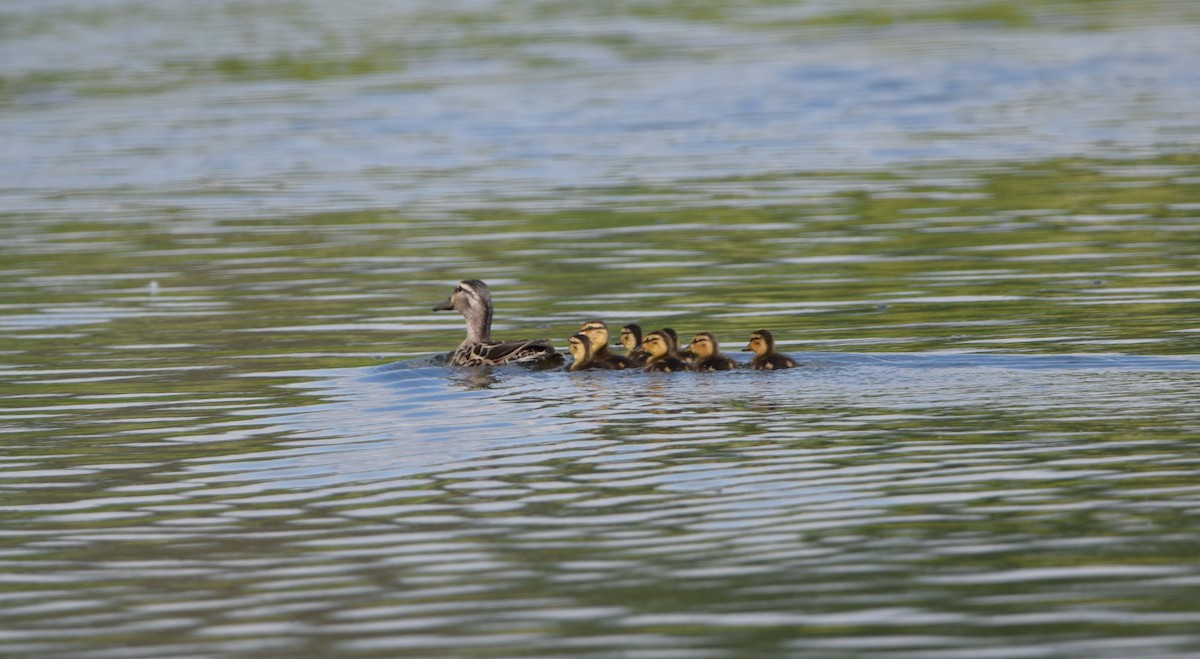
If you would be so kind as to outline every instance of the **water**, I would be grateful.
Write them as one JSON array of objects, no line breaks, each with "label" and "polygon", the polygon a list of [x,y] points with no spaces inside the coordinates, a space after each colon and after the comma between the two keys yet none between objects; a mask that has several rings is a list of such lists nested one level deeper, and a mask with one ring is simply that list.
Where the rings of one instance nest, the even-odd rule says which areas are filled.
[{"label": "water", "polygon": [[[0,655],[41,657],[420,656],[1184,657],[1200,653],[1197,450],[1200,144],[1197,14],[1192,3],[873,4],[420,2],[202,4],[64,1],[7,3],[0,11],[0,401]],[[461,340],[461,319],[428,310],[466,276],[487,279],[497,298],[497,336],[549,336],[560,347],[585,318],[712,331],[736,358],[750,331],[767,326],[803,368],[775,373],[672,374],[446,369],[437,358]]]}]

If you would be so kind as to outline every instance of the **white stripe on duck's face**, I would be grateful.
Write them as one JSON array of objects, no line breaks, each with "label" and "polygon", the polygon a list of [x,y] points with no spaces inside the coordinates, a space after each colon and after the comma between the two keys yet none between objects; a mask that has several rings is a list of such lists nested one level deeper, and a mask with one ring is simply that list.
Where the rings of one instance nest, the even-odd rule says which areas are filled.
[{"label": "white stripe on duck's face", "polygon": [[466,320],[468,336],[465,343],[476,343],[490,340],[490,329],[492,318],[492,309],[490,291],[485,283],[479,280],[463,280],[454,290],[448,299],[433,307],[433,311],[456,310],[462,314]]},{"label": "white stripe on duck's face", "polygon": [[467,280],[459,283],[448,299],[435,306],[434,311],[455,309],[467,316],[469,310],[481,310],[489,308],[491,304],[490,289],[480,280]]}]

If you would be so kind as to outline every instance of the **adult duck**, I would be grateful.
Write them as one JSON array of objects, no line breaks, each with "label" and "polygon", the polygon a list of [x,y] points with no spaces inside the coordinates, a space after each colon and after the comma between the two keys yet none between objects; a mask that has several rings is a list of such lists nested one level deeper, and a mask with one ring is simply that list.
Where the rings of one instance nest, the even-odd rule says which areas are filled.
[{"label": "adult duck", "polygon": [[547,365],[563,363],[564,359],[545,339],[531,339],[500,341],[493,341],[490,335],[493,311],[490,289],[482,280],[461,280],[448,299],[434,306],[433,311],[456,310],[463,315],[466,323],[467,336],[452,354],[449,364],[465,366],[486,366],[518,363]]}]

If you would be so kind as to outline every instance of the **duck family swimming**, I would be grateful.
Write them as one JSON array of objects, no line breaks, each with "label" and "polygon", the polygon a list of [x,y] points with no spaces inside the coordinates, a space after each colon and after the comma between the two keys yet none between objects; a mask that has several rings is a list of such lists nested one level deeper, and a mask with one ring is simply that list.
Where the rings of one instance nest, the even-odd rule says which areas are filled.
[{"label": "duck family swimming", "polygon": [[[568,339],[568,351],[574,359],[567,370],[605,369],[610,370],[640,369],[663,372],[732,370],[739,367],[737,362],[721,353],[716,337],[710,332],[696,333],[685,350],[680,350],[677,333],[669,327],[643,334],[640,325],[629,324],[622,327],[619,336],[627,354],[619,355],[609,351],[610,332],[605,321],[589,320],[582,324],[579,331]],[[493,312],[490,289],[482,280],[461,280],[448,299],[434,306],[433,311],[458,310],[466,322],[467,335],[450,357],[449,365],[486,366],[510,364],[532,364],[550,366],[562,364],[565,358],[545,339],[493,341],[490,334]],[[756,353],[747,366],[755,370],[779,370],[798,366],[793,358],[775,351],[774,338],[770,331],[763,329],[753,332],[744,351]]]}]

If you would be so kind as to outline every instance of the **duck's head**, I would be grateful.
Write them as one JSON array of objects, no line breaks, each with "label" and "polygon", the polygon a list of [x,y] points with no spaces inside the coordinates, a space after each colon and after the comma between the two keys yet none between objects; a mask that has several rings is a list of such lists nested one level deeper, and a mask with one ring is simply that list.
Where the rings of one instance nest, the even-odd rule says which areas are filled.
[{"label": "duck's head", "polygon": [[695,334],[690,343],[690,349],[697,358],[703,359],[711,356],[719,352],[719,345],[717,340],[712,333],[705,332]]},{"label": "duck's head", "polygon": [[603,347],[608,345],[610,338],[609,331],[605,322],[598,320],[590,320],[582,324],[579,333],[588,337],[591,342],[592,351],[598,351]]},{"label": "duck's head", "polygon": [[448,298],[433,307],[433,311],[456,310],[460,312],[467,321],[469,336],[477,340],[489,340],[492,315],[492,304],[490,290],[484,282],[476,279],[461,281]]},{"label": "duck's head", "polygon": [[592,360],[592,350],[590,340],[586,335],[579,333],[568,338],[568,349],[574,360],[570,368],[572,370],[578,370],[589,364]]},{"label": "duck's head", "polygon": [[770,331],[763,329],[752,332],[748,345],[742,351],[751,351],[759,355],[763,355],[771,352],[774,348],[774,340]]},{"label": "duck's head", "polygon": [[621,344],[629,351],[635,350],[640,345],[642,338],[642,330],[640,326],[636,324],[630,324],[622,327],[619,336]]},{"label": "duck's head", "polygon": [[466,316],[471,309],[491,309],[491,296],[489,287],[482,280],[462,280],[447,299],[433,307],[433,311],[456,310]]},{"label": "duck's head", "polygon": [[653,357],[657,358],[665,356],[673,351],[670,337],[663,330],[650,332],[642,338],[642,348]]}]

